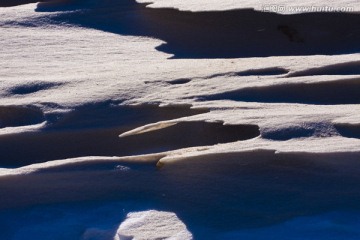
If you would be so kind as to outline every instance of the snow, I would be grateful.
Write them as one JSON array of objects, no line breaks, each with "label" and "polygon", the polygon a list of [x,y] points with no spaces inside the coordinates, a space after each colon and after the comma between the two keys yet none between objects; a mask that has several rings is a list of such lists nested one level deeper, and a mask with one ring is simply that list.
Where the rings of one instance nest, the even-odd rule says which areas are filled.
[{"label": "snow", "polygon": [[[111,239],[122,235],[135,238],[202,239],[261,239],[272,234],[276,240],[285,233],[289,239],[321,239],[330,236],[334,239],[359,239],[358,224],[360,137],[360,62],[358,1],[327,2],[321,1],[200,1],[154,0],[146,6],[132,1],[93,1],[58,1],[54,3],[29,4],[0,9],[0,194],[0,223],[6,223],[10,215],[13,223],[26,216],[23,228],[18,224],[0,232],[0,239],[22,239],[32,236],[39,239],[52,239],[57,233],[60,239]],[[290,6],[321,6],[353,7],[351,13],[319,13],[299,14],[308,10],[290,12]],[[67,215],[74,210],[68,205],[77,203],[91,209],[90,201],[105,205],[104,225],[95,224],[100,213],[86,210]],[[260,11],[265,6],[287,6],[284,15]],[[48,222],[44,220],[49,204],[62,214]]]},{"label": "snow", "polygon": [[338,1],[332,0],[328,1],[318,0],[293,1],[285,0],[262,0],[258,1],[248,0],[226,0],[222,1],[212,0],[199,0],[195,1],[187,0],[180,1],[174,0],[136,0],[140,3],[150,3],[149,7],[156,8],[175,8],[184,11],[212,11],[240,9],[254,9],[260,11],[265,11],[276,12],[282,14],[294,14],[314,12],[330,12],[341,11],[358,12],[360,8],[359,2],[355,0]]},{"label": "snow", "polygon": [[130,213],[127,215],[127,219],[120,225],[115,237],[114,240],[118,240],[135,239],[139,240],[152,239],[185,240],[193,239],[191,233],[187,230],[185,225],[180,221],[174,213],[162,212],[151,210],[152,211]]},{"label": "snow", "polygon": [[264,239],[264,235],[268,239],[281,239],[284,235],[288,239],[294,240],[299,239],[320,239],[325,237],[328,239],[338,239],[346,236],[346,239],[357,239],[358,235],[358,225],[359,223],[358,214],[354,214],[346,212],[334,212],[327,214],[319,215],[308,217],[300,217],[284,223],[268,228],[264,228],[259,231],[258,229],[255,231],[251,230],[227,233],[218,237],[217,239]]}]

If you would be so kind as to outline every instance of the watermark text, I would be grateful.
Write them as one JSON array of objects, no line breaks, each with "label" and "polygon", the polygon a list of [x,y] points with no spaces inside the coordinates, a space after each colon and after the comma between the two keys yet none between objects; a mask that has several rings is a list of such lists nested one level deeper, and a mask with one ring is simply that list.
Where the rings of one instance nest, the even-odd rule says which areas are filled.
[{"label": "watermark text", "polygon": [[262,7],[262,11],[265,12],[286,13],[294,14],[296,13],[317,12],[354,12],[356,8],[349,6],[298,6],[279,5],[275,4],[270,4],[268,5],[263,5]]}]

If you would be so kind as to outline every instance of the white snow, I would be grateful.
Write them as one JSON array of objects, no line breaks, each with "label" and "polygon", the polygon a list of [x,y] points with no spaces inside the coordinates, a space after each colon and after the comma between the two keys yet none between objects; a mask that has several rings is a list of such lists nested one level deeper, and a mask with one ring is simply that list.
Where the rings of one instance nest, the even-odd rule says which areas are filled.
[{"label": "white snow", "polygon": [[[266,234],[305,225],[306,219],[290,219],[308,214],[306,205],[314,195],[314,209],[324,206],[326,212],[339,210],[327,202],[338,198],[331,195],[333,187],[345,200],[336,201],[340,208],[357,202],[357,162],[360,158],[360,92],[359,16],[360,4],[358,0],[336,1],[223,1],[153,0],[146,8],[133,1],[59,1],[55,4],[30,4],[0,9],[0,176],[1,208],[5,209],[74,201],[139,199],[157,201],[169,207],[167,212],[143,209],[130,213],[118,229],[115,239],[193,239],[213,223],[221,225],[221,213],[217,212],[207,220],[204,213],[220,202],[229,200],[241,217],[257,215],[263,205],[259,203],[251,212],[246,204],[262,201],[249,190],[247,183],[265,193],[265,201],[281,198],[268,193],[269,188],[291,197],[288,206],[270,213],[270,226],[260,231]],[[338,14],[326,13],[299,14],[313,6],[349,7],[353,9]],[[257,235],[251,230],[218,231],[219,239]],[[90,227],[84,236],[108,236],[110,231]],[[262,13],[264,6],[286,6],[282,14]],[[292,199],[291,191],[302,193],[311,188],[311,194],[297,195],[303,202]],[[196,225],[196,234],[187,230],[187,223]],[[313,217],[321,222],[322,216],[312,208]],[[226,203],[215,208],[230,213]],[[234,195],[241,200],[238,205],[230,200]],[[185,217],[184,224],[176,215],[180,211]],[[188,216],[189,212],[196,212],[194,222]],[[259,227],[269,223],[259,217]],[[291,12],[291,6],[305,6]],[[270,182],[265,176],[264,171],[273,177]],[[307,177],[316,183],[301,182]],[[292,168],[300,169],[296,178]],[[206,128],[205,135],[197,134]],[[280,185],[276,179],[284,177]],[[284,226],[275,221],[287,222]],[[136,0],[145,4],[150,1]],[[224,224],[232,225],[229,219]]]},{"label": "white snow", "polygon": [[189,240],[193,238],[191,234],[186,228],[186,227],[178,218],[174,213],[156,211],[151,209],[150,211],[129,213],[126,220],[120,225],[114,238],[114,240],[121,240],[132,239],[136,240],[155,239],[180,240]]}]

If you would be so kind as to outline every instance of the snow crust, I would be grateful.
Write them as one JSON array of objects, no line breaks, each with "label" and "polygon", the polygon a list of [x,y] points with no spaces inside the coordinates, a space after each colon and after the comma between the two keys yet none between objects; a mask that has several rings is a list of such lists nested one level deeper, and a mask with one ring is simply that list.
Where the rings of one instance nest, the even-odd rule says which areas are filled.
[{"label": "snow crust", "polygon": [[[68,231],[67,239],[158,239],[229,239],[240,238],[263,239],[273,234],[275,240],[285,232],[289,239],[320,239],[329,236],[339,239],[358,239],[359,180],[360,138],[360,62],[358,1],[300,1],[195,1],[155,0],[146,7],[133,1],[60,1],[44,4],[32,4],[0,9],[0,206],[0,222],[6,223],[8,217],[13,215],[13,222],[35,219],[36,229],[14,226],[0,233],[0,239],[20,239],[32,235],[51,240],[59,225]],[[85,225],[75,226],[73,215],[55,220],[50,230],[38,236],[35,230],[47,226],[45,205],[54,204],[64,213],[71,210],[56,204],[92,201],[104,202],[125,200],[137,203],[147,202],[151,206],[126,208],[123,213],[111,212],[111,226],[91,228],[90,223],[83,219]],[[289,11],[290,6],[320,6],[354,7],[351,12],[299,14],[308,10]],[[264,6],[286,6],[286,11],[261,12]],[[28,209],[21,214],[16,210],[39,206],[41,215]],[[98,213],[89,212],[89,218],[93,219]],[[315,227],[309,225],[307,221],[314,221]],[[313,235],[301,235],[303,230]]]}]

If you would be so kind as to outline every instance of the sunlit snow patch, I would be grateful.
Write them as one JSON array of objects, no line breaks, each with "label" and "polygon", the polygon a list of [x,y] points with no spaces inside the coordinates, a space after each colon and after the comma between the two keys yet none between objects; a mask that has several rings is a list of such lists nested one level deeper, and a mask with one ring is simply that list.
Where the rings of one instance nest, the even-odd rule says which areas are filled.
[{"label": "sunlit snow patch", "polygon": [[130,240],[128,239],[145,240],[158,239],[185,240],[192,239],[192,234],[187,230],[185,225],[179,219],[174,213],[151,210],[149,211],[129,213],[126,220],[120,225],[114,238],[114,240]]}]

